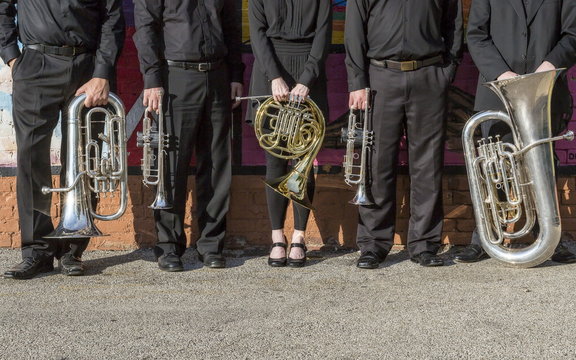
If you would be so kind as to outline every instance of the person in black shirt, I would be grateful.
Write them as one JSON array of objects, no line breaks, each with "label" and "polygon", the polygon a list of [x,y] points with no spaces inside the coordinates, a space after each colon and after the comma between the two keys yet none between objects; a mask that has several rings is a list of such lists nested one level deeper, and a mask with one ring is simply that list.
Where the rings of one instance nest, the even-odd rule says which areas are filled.
[{"label": "person in black shirt", "polygon": [[399,142],[405,131],[408,143],[410,178],[410,217],[408,233],[408,250],[412,260],[424,266],[443,266],[443,260],[436,255],[441,239],[443,218],[442,199],[442,177],[447,89],[454,76],[461,53],[462,41],[462,13],[460,0],[349,0],[347,4],[345,31],[346,62],[350,95],[349,106],[355,109],[364,109],[366,102],[365,88],[371,88],[373,94],[372,109],[373,115],[374,147],[369,166],[371,183],[368,187],[374,198],[375,206],[360,206],[357,240],[361,253],[356,266],[369,269],[377,268],[387,255],[393,244],[395,229],[396,203],[396,170]]},{"label": "person in black shirt", "polygon": [[[308,96],[317,104],[323,113],[327,114],[326,82],[324,65],[331,34],[331,2],[327,0],[282,0],[278,1],[250,0],[248,8],[251,44],[255,59],[250,86],[250,95],[255,96],[272,94],[277,101],[285,101],[291,98],[304,98]],[[286,259],[286,239],[284,235],[284,224],[289,200],[266,186],[268,210],[272,228],[272,248],[268,263],[272,266],[286,266],[299,267],[304,265],[306,260],[306,248],[304,244],[304,238],[310,210],[293,202],[294,220],[294,228],[289,255]],[[266,152],[266,180],[272,180],[288,173],[288,160],[280,159]],[[314,177],[308,175],[307,194],[312,202],[314,192]],[[258,105],[255,101],[247,111],[247,121],[252,122]]]},{"label": "person in black shirt", "polygon": [[[43,238],[54,230],[50,213],[52,194],[44,195],[40,191],[43,186],[51,187],[50,146],[53,131],[61,114],[62,122],[61,180],[65,177],[67,115],[66,110],[67,103],[75,96],[86,93],[85,107],[107,104],[110,85],[114,75],[114,67],[123,44],[125,31],[121,0],[31,0],[21,1],[16,5],[16,0],[0,1],[0,57],[12,68],[13,86],[13,115],[17,146],[17,197],[23,261],[4,273],[4,278],[27,279],[44,272],[53,271],[53,257],[60,258],[61,271],[66,275],[81,275],[85,272],[80,258],[88,243],[88,238],[69,240],[50,240]],[[23,51],[19,50],[18,39],[23,45]]]},{"label": "person in black shirt", "polygon": [[167,133],[177,138],[178,146],[168,152],[167,179],[167,191],[171,193],[174,201],[172,210],[154,210],[158,240],[155,251],[160,269],[166,271],[183,271],[183,265],[180,259],[186,248],[184,222],[189,166],[194,148],[197,162],[195,206],[199,229],[199,236],[196,246],[200,258],[206,266],[214,268],[226,267],[222,252],[226,227],[226,216],[229,206],[229,193],[231,178],[230,137],[231,99],[242,95],[242,79],[244,66],[241,61],[239,20],[236,15],[235,0],[194,0],[175,1],[153,0],[135,0],[135,12],[136,32],[134,36],[144,80],[144,105],[157,112],[160,99],[163,99]]},{"label": "person in black shirt", "polygon": [[[505,106],[493,92],[483,85],[486,81],[503,80],[528,73],[552,70],[556,68],[569,68],[576,64],[576,3],[571,0],[548,1],[538,0],[512,0],[508,1],[490,0],[473,0],[471,7],[467,32],[468,47],[474,61],[480,72],[475,103],[475,111],[496,110],[506,111]],[[565,77],[561,77],[556,83],[553,94],[552,115],[553,133],[559,133],[571,118],[572,110],[572,101]],[[474,231],[471,244],[453,257],[456,262],[475,262],[488,257],[481,246],[478,233]],[[510,130],[503,122],[489,122],[482,123],[482,132],[484,137],[500,135],[503,141],[514,143]],[[576,256],[560,243],[552,257],[553,261],[565,263],[576,263]],[[535,236],[538,231],[536,226],[532,231]]]}]

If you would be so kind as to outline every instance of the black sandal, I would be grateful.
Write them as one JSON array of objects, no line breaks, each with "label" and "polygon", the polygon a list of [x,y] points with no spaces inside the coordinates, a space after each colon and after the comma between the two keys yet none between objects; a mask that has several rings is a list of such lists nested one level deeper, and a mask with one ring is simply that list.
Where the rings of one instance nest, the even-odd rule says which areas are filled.
[{"label": "black sandal", "polygon": [[300,259],[296,259],[290,258],[288,255],[287,260],[287,265],[290,267],[302,267],[305,265],[306,261],[306,255],[307,247],[302,243],[291,243],[290,248],[290,250],[294,247],[302,248],[304,252],[304,257]]},{"label": "black sandal", "polygon": [[[282,267],[286,266],[287,262],[287,261],[286,257],[278,258],[274,258],[268,257],[268,265],[272,267]],[[284,242],[277,242],[272,244],[270,250],[271,250],[275,247],[282,247],[285,249],[287,248],[287,244]]]}]

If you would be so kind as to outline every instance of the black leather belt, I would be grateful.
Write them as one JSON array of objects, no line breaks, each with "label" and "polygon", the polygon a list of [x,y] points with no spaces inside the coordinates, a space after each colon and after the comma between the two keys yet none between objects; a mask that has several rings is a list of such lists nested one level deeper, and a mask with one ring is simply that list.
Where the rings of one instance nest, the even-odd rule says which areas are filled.
[{"label": "black leather belt", "polygon": [[46,54],[53,55],[66,56],[73,57],[89,51],[88,49],[84,47],[62,46],[54,46],[39,44],[34,44],[30,45],[25,45],[26,48],[32,49]]},{"label": "black leather belt", "polygon": [[222,65],[222,60],[211,62],[196,62],[178,61],[166,60],[168,66],[182,68],[186,70],[192,70],[200,72],[206,72],[214,70],[218,68]]},{"label": "black leather belt", "polygon": [[428,66],[444,62],[443,61],[443,55],[438,55],[427,59],[420,60],[400,61],[386,60],[382,60],[370,59],[370,63],[376,66],[398,70],[403,71],[412,71]]}]

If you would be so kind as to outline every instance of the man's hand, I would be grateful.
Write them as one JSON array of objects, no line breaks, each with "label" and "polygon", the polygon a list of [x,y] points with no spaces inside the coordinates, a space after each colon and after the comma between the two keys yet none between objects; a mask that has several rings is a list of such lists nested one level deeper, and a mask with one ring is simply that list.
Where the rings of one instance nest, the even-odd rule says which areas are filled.
[{"label": "man's hand", "polygon": [[308,87],[302,84],[298,84],[291,90],[290,95],[290,100],[293,101],[302,101],[308,96],[310,91]]},{"label": "man's hand", "polygon": [[82,94],[86,94],[86,98],[84,104],[85,107],[100,106],[106,105],[108,102],[109,88],[109,82],[107,79],[99,78],[93,78],[78,89],[75,95],[78,96]]},{"label": "man's hand", "polygon": [[366,110],[367,100],[366,94],[366,90],[362,89],[350,92],[349,97],[349,108],[352,109]]},{"label": "man's hand", "polygon": [[536,73],[541,72],[555,70],[556,68],[553,64],[547,61],[545,61],[537,68]]},{"label": "man's hand", "polygon": [[518,76],[518,74],[511,71],[506,71],[506,72],[500,75],[497,79],[498,80],[504,80],[513,78],[517,76]]},{"label": "man's hand", "polygon": [[153,88],[145,89],[143,93],[143,104],[148,110],[153,112],[158,113],[160,105],[164,91],[162,87]]},{"label": "man's hand", "polygon": [[283,78],[280,77],[273,80],[271,86],[272,90],[272,94],[275,101],[279,102],[288,100],[288,96],[290,92],[288,87],[286,83],[283,79]]},{"label": "man's hand", "polygon": [[243,94],[243,84],[236,82],[231,82],[231,98],[233,103],[232,104],[232,109],[236,108],[240,105],[241,101],[235,101],[236,97],[241,97]]}]

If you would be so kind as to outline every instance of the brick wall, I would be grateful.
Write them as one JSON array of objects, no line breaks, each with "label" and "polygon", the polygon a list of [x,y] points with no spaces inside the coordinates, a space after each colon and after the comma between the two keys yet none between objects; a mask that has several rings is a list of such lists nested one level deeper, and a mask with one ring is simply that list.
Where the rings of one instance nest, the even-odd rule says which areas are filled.
[{"label": "brick wall", "polygon": [[[318,175],[314,204],[316,208],[311,217],[307,233],[307,241],[309,248],[330,250],[342,248],[354,248],[357,216],[357,207],[346,203],[355,194],[343,184],[341,175]],[[267,248],[269,244],[269,234],[270,226],[268,221],[262,176],[246,175],[234,175],[232,186],[231,208],[228,219],[228,234],[226,242],[226,250],[239,250],[249,253]],[[140,176],[129,176],[130,191],[128,209],[123,217],[115,221],[96,221],[97,226],[108,236],[98,237],[91,240],[89,249],[108,250],[125,250],[151,247],[155,242],[155,234],[151,210],[147,207],[153,200],[154,195],[151,190],[142,185]],[[468,244],[474,225],[473,214],[466,175],[447,175],[444,180],[444,207],[445,213],[443,243],[455,245]],[[15,177],[0,177],[0,247],[20,247],[20,239],[15,194]],[[576,183],[573,177],[561,177],[558,181],[558,188],[563,229],[569,231],[576,231],[576,188]],[[398,192],[397,231],[394,244],[405,245],[409,211],[409,181],[407,176],[401,175],[398,182]],[[185,226],[188,239],[194,239],[197,233],[197,228],[191,215],[193,208],[194,178],[190,177],[189,184],[188,211],[186,215]],[[113,212],[113,203],[112,199],[104,199],[99,206],[99,211]],[[292,230],[292,212],[289,208],[286,231],[289,235]],[[54,196],[53,214],[59,212],[58,196]]]}]

